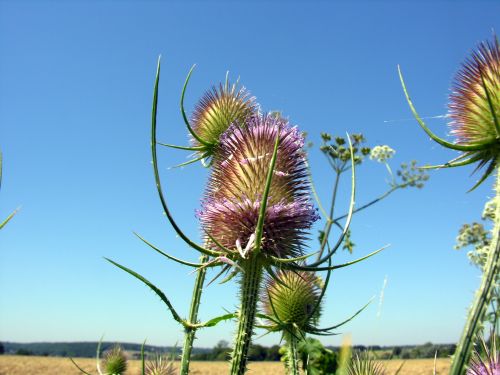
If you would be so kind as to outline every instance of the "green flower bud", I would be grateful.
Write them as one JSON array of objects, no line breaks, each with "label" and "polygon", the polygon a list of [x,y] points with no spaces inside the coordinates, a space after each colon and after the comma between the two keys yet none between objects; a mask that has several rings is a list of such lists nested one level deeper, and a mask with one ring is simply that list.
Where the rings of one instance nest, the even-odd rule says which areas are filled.
[{"label": "green flower bud", "polygon": [[112,349],[105,354],[103,361],[103,365],[106,374],[111,375],[120,375],[124,374],[127,368],[127,359],[122,348],[118,345],[115,345]]},{"label": "green flower bud", "polygon": [[280,271],[276,276],[279,281],[272,278],[267,279],[267,289],[266,293],[263,297],[263,303],[264,311],[271,317],[287,326],[293,326],[303,331],[317,324],[320,314],[319,302],[321,291],[321,279],[313,273],[307,272]]}]

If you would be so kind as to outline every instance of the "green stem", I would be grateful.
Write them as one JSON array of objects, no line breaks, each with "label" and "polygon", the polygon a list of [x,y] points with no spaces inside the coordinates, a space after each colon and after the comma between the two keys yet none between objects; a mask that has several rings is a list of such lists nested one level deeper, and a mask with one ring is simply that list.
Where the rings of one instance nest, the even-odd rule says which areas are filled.
[{"label": "green stem", "polygon": [[331,228],[333,221],[333,216],[336,199],[340,178],[342,172],[340,172],[337,170],[334,184],[332,194],[331,202],[329,212],[325,226],[324,231],[324,236],[322,241],[320,245],[320,250],[317,257],[317,260],[321,259],[326,245],[327,244]]},{"label": "green stem", "polygon": [[[189,315],[189,323],[195,324],[197,321],[202,291],[206,273],[206,267],[202,267],[197,273],[194,287],[192,297]],[[192,327],[185,327],[185,336],[181,360],[180,375],[187,375],[189,372],[190,359],[196,332],[197,329]],[[209,258],[206,254],[200,257],[200,263],[206,263]]]},{"label": "green stem", "polygon": [[299,363],[298,352],[297,347],[298,341],[296,336],[292,334],[287,334],[286,337],[288,353],[287,359],[288,357],[287,369],[289,375],[300,375],[299,368]]},{"label": "green stem", "polygon": [[496,205],[495,216],[495,223],[493,231],[493,237],[485,266],[483,272],[481,284],[477,292],[461,337],[455,353],[450,371],[450,375],[463,375],[473,350],[473,345],[491,300],[492,292],[495,286],[495,280],[500,271],[500,169],[497,169],[496,190],[496,196],[495,201]]},{"label": "green stem", "polygon": [[263,266],[259,254],[253,254],[249,259],[241,263],[243,269],[241,285],[241,304],[238,316],[239,320],[231,362],[231,375],[241,375],[245,373],[246,369],[248,351],[251,343],[251,336],[252,336],[262,275]]}]

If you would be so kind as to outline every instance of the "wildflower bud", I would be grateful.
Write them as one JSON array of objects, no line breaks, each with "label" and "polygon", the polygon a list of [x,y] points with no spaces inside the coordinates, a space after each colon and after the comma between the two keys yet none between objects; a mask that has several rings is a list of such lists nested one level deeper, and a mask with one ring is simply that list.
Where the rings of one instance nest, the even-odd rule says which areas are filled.
[{"label": "wildflower bud", "polygon": [[380,146],[376,146],[371,150],[370,155],[370,159],[372,160],[376,160],[377,162],[384,163],[393,157],[395,153],[395,150],[386,145],[382,145]]},{"label": "wildflower bud", "polygon": [[[255,102],[255,98],[251,96],[245,88],[237,89],[237,85],[226,82],[224,85],[220,84],[218,88],[214,86],[211,91],[206,92],[196,106],[192,118],[192,126],[195,133],[203,140],[214,146],[219,143],[220,137],[229,127],[232,124],[243,125],[248,117],[258,113],[258,106]],[[197,139],[192,139],[193,146],[201,146]]]},{"label": "wildflower bud", "polygon": [[279,281],[272,278],[268,279],[265,295],[263,297],[263,307],[265,312],[271,317],[278,321],[288,325],[296,327],[303,331],[315,326],[318,321],[320,313],[319,302],[321,291],[321,280],[314,273],[306,272],[281,271],[276,276]]},{"label": "wildflower bud", "polygon": [[119,345],[115,345],[112,349],[105,354],[103,361],[103,365],[106,374],[113,375],[120,375],[124,374],[127,368],[127,359],[122,349]]}]

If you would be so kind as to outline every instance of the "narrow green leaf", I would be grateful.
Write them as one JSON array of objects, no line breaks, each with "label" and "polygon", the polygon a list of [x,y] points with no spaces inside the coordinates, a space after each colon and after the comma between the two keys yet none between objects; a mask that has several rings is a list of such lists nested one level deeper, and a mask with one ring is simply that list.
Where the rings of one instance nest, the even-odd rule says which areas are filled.
[{"label": "narrow green leaf", "polygon": [[187,161],[176,165],[172,167],[170,167],[170,169],[183,167],[194,163],[200,161],[204,159],[208,156],[208,154],[204,154],[198,157]]},{"label": "narrow green leaf", "polygon": [[186,261],[183,260],[170,255],[164,252],[157,247],[146,240],[141,236],[135,232],[133,232],[135,236],[136,236],[142,241],[154,250],[160,254],[171,260],[172,260],[181,264],[196,268],[200,267],[204,265],[200,263],[194,263]]},{"label": "narrow green leaf", "polygon": [[292,270],[315,271],[323,271],[334,270],[340,268],[342,268],[358,263],[375,255],[388,247],[390,245],[387,245],[365,256],[352,261],[337,265],[336,265],[329,267],[315,267],[307,266],[293,265],[285,266],[288,268]]},{"label": "narrow green leaf", "polygon": [[197,147],[181,146],[164,143],[158,142],[158,146],[159,145],[166,147],[177,149],[191,151],[202,151],[206,150],[206,147]]},{"label": "narrow green leaf", "polygon": [[184,100],[186,89],[193,71],[196,65],[194,64],[191,68],[187,76],[182,90],[180,102],[180,108],[182,116],[188,130],[193,137],[202,144],[207,146],[211,146],[212,145],[208,142],[199,137],[192,128],[187,117],[184,107]]},{"label": "narrow green leaf", "polygon": [[330,331],[330,330],[338,328],[347,323],[353,319],[363,311],[370,305],[374,298],[373,296],[364,306],[352,315],[352,316],[338,324],[334,325],[330,327],[324,328],[320,328],[316,330],[320,331]]},{"label": "narrow green leaf", "polygon": [[237,314],[235,313],[229,313],[209,320],[206,322],[201,324],[202,327],[211,327],[216,326],[219,322],[237,318]]},{"label": "narrow green leaf", "polygon": [[156,127],[157,127],[157,111],[158,95],[160,72],[160,57],[158,61],[157,71],[155,80],[153,97],[152,112],[151,139],[151,147],[153,168],[157,189],[161,203],[168,220],[176,232],[188,245],[202,253],[207,255],[216,257],[221,254],[202,247],[190,240],[182,231],[173,218],[169,210],[165,199],[163,193],[158,169],[157,152]]},{"label": "narrow green leaf", "polygon": [[103,258],[105,259],[117,267],[128,273],[136,278],[142,282],[150,288],[165,304],[167,306],[173,317],[176,321],[184,325],[185,323],[183,319],[177,313],[171,303],[163,292],[157,287],[145,278],[139,274],[132,270],[115,262],[107,258]]},{"label": "narrow green leaf", "polygon": [[266,183],[262,197],[256,229],[255,246],[255,251],[256,253],[260,252],[262,242],[263,230],[268,198],[274,170],[275,165],[277,157],[280,137],[280,133],[281,129],[278,128],[274,148],[273,154],[270,162],[266,180]]},{"label": "narrow green leaf", "polygon": [[82,369],[73,359],[73,358],[69,357],[71,358],[69,358],[70,360],[77,369],[82,373],[88,375],[93,375],[89,373]]},{"label": "narrow green leaf", "polygon": [[276,265],[284,263],[293,263],[295,262],[304,260],[319,253],[319,251],[312,253],[298,257],[294,258],[280,258],[272,256],[270,256],[270,258]]}]

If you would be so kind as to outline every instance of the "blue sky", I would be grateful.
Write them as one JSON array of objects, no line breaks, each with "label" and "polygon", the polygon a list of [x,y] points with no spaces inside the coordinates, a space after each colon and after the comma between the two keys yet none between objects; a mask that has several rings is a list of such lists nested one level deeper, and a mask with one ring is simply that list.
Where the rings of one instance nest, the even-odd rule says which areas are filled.
[{"label": "blue sky", "polygon": [[[135,269],[163,289],[183,316],[187,314],[194,277],[186,268],[160,258],[132,235],[133,230],[178,257],[193,260],[198,256],[175,236],[162,213],[153,182],[149,145],[150,108],[157,55],[163,56],[159,109],[159,140],[182,144],[188,139],[177,106],[185,74],[193,63],[197,65],[185,103],[189,111],[208,87],[223,80],[227,70],[250,90],[265,110],[280,110],[316,144],[310,155],[314,178],[321,197],[327,202],[334,176],[317,148],[321,131],[339,134],[362,132],[370,145],[387,144],[397,150],[392,166],[413,159],[429,165],[446,161],[457,155],[432,143],[411,118],[397,76],[397,64],[401,64],[414,101],[423,116],[445,115],[450,83],[464,57],[481,41],[491,37],[492,29],[499,30],[500,3],[492,1],[243,2],[0,1],[0,145],[4,158],[4,178],[0,195],[0,218],[20,206],[20,213],[0,232],[0,341],[68,341],[105,339],[168,345],[182,342],[182,332],[158,299],[141,284],[103,260],[103,255]],[[361,264],[335,272],[327,296],[322,323],[338,323],[376,294],[376,301],[359,317],[339,332],[351,334],[355,344],[404,344],[457,341],[478,280],[480,273],[469,264],[465,253],[452,250],[460,224],[479,219],[483,205],[492,192],[491,180],[472,193],[466,193],[477,177],[467,168],[434,172],[424,190],[403,190],[353,218],[354,257],[391,243],[389,250]],[[177,220],[189,235],[199,239],[198,223],[194,216],[208,172],[198,165],[172,170],[167,168],[188,159],[182,151],[160,149],[160,164],[167,197]],[[235,284],[212,285],[204,292],[200,317],[205,320],[237,306]],[[357,203],[362,204],[386,190],[385,167],[369,161],[359,169]],[[235,325],[228,323],[200,332],[197,346],[212,346],[221,339],[231,340]],[[428,120],[439,135],[447,135],[446,119]],[[380,316],[378,298],[385,276],[388,280]],[[279,337],[270,335],[258,340],[263,345],[277,344]],[[341,335],[324,339],[325,344],[339,344]],[[346,253],[338,255],[336,262],[353,259]],[[340,199],[339,211],[345,204],[347,194]],[[345,179],[342,192],[349,188]]]}]

